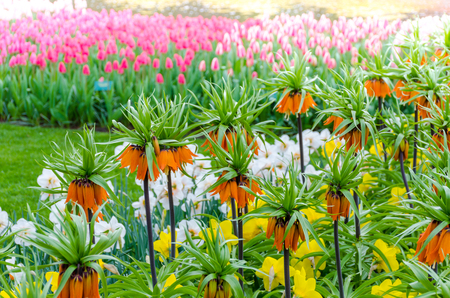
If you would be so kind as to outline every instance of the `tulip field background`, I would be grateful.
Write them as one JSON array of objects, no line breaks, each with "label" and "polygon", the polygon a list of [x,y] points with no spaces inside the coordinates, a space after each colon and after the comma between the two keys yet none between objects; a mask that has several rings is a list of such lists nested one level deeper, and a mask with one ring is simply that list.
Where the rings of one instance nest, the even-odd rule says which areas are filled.
[{"label": "tulip field background", "polygon": [[445,1],[321,1],[262,2],[201,0],[181,3],[131,0],[5,0],[0,2],[0,297],[92,297],[315,298],[450,297],[450,17],[450,5]]}]

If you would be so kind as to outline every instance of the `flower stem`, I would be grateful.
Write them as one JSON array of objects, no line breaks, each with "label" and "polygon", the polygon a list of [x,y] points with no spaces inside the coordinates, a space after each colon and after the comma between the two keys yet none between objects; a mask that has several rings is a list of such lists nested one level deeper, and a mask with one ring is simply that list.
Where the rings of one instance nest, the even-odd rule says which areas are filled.
[{"label": "flower stem", "polygon": [[[302,126],[301,114],[299,114],[297,118],[298,131],[299,141],[300,157],[301,173],[303,174],[305,169],[304,168],[304,158],[303,145]],[[303,176],[302,179],[303,181]]]},{"label": "flower stem", "polygon": [[150,267],[151,269],[152,281],[154,287],[157,283],[157,278],[156,273],[155,258],[153,242],[153,229],[151,213],[150,208],[149,194],[148,177],[148,170],[147,172],[144,179],[144,194],[145,202],[146,218],[148,235],[149,251]]},{"label": "flower stem", "polygon": [[[88,209],[88,215],[89,229],[90,232],[91,228],[91,224],[93,216],[93,213],[91,209],[89,207]],[[91,241],[92,239],[92,244],[95,244],[95,238],[93,234]]]},{"label": "flower stem", "polygon": [[[239,237],[238,244],[238,256],[239,260],[243,260],[244,258],[243,253],[244,255],[243,248],[243,222],[241,218],[243,209],[242,208],[238,208],[238,218],[239,216],[238,225],[238,239]],[[239,274],[243,277],[243,268],[239,268],[238,270]],[[241,278],[239,281],[242,289],[244,288],[243,280]]]},{"label": "flower stem", "polygon": [[[355,213],[355,235],[358,240],[359,240],[361,232],[360,229],[360,220],[358,216],[356,215],[356,211]],[[359,198],[356,192],[354,190],[353,197],[355,202],[355,206],[356,205],[358,209],[359,207]]]},{"label": "flower stem", "polygon": [[342,274],[341,261],[340,255],[339,240],[338,220],[334,220],[334,237],[335,247],[336,263],[338,278],[339,288],[340,298],[344,298],[343,278]]},{"label": "flower stem", "polygon": [[[399,159],[401,171],[402,176],[403,180],[407,193],[408,199],[411,200],[410,192],[404,168],[403,151],[400,150],[399,155]],[[414,205],[410,204],[410,207],[413,208],[413,206]]]},{"label": "flower stem", "polygon": [[[378,110],[380,115],[379,124],[379,130],[382,130],[384,128],[383,121],[381,117],[382,115],[383,99],[382,97],[378,97]],[[384,143],[383,142],[383,146],[384,160],[385,162],[387,159],[387,155]]]},{"label": "flower stem", "polygon": [[290,268],[289,270],[290,262],[290,256],[289,249],[284,248],[284,268],[285,288],[285,297],[287,298],[291,298],[291,294],[290,275]]},{"label": "flower stem", "polygon": [[417,154],[418,148],[417,148],[418,130],[418,108],[416,103],[415,105],[415,114],[414,119],[415,123],[414,127],[415,131],[414,145],[413,158],[413,169],[414,173],[416,173],[417,159]]},{"label": "flower stem", "polygon": [[234,233],[237,237],[238,233],[238,228],[236,220],[237,217],[236,212],[236,205],[235,200],[232,196],[231,198],[231,204],[232,218],[232,222]]},{"label": "flower stem", "polygon": [[176,253],[176,236],[175,219],[175,215],[173,197],[172,183],[171,174],[171,170],[169,170],[168,175],[168,189],[169,205],[170,211],[169,209],[170,215],[171,245],[170,256],[172,260],[175,259]]}]

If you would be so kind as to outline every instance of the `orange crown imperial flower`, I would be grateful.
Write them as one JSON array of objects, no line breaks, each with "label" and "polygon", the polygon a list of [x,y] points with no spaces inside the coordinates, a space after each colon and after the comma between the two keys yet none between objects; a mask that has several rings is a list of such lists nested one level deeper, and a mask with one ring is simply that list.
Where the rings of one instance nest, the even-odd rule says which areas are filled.
[{"label": "orange crown imperial flower", "polygon": [[330,188],[329,187],[326,193],[327,205],[327,210],[329,214],[331,214],[333,221],[339,220],[340,216],[347,217],[349,214],[350,203],[344,195],[339,191],[334,191]]},{"label": "orange crown imperial flower", "polygon": [[[337,131],[336,130],[343,121],[343,118],[337,116],[331,115],[325,120],[323,124],[325,125],[329,125],[329,124],[333,123],[333,131]],[[345,127],[344,127],[339,131],[339,135],[340,134],[345,131]]]},{"label": "orange crown imperial flower", "polygon": [[[254,193],[261,194],[262,192],[257,182],[253,180],[249,180],[246,176],[240,175],[219,185],[209,192],[213,195],[219,194],[222,204],[233,197],[236,200],[238,208],[244,208],[248,205],[249,201],[254,201],[254,196],[245,191],[242,187],[244,186],[251,189]],[[219,176],[218,180],[224,176],[228,172],[224,172]]]},{"label": "orange crown imperial flower", "polygon": [[[404,87],[405,87],[405,82],[401,80],[399,80],[396,84],[393,90],[393,92],[395,92],[397,98],[398,98],[403,101],[408,101],[410,102],[407,104],[411,104],[412,101],[409,101],[412,97],[413,98],[419,94],[419,92],[415,91],[405,91],[401,89]],[[423,103],[423,101],[424,97],[419,97],[414,100],[417,103]]]},{"label": "orange crown imperial flower", "polygon": [[[89,267],[78,266],[78,268],[72,274],[61,292],[58,296],[58,298],[78,298],[85,297],[100,298],[99,290],[98,273],[93,269]],[[64,264],[59,266],[59,271],[58,286],[61,281],[64,274],[68,267],[68,266]]]},{"label": "orange crown imperial flower", "polygon": [[[419,255],[418,260],[423,263],[426,263],[431,266],[435,263],[442,263],[450,252],[450,227],[448,226],[443,229],[443,230],[436,234]],[[422,249],[423,245],[429,236],[440,223],[434,219],[427,227],[424,233],[420,235],[417,245],[417,253]]]},{"label": "orange crown imperial flower", "polygon": [[403,160],[404,160],[408,159],[409,143],[407,140],[402,140],[397,150],[394,155],[394,159],[398,161],[399,161],[399,156],[400,152],[403,152]]},{"label": "orange crown imperial flower", "polygon": [[364,85],[366,89],[369,96],[373,96],[385,98],[386,96],[390,96],[391,92],[389,85],[382,79],[370,79],[372,80],[367,80]]},{"label": "orange crown imperial flower", "polygon": [[[98,210],[98,206],[102,205],[104,201],[106,201],[109,196],[104,188],[85,178],[76,179],[71,182],[69,186],[67,197],[65,202],[67,203],[70,201],[74,203],[78,203],[84,210],[87,217],[89,208],[94,214]],[[101,213],[98,217],[102,218]]]},{"label": "orange crown imperial flower", "polygon": [[297,219],[289,230],[287,235],[284,240],[284,235],[288,226],[289,222],[289,218],[283,218],[271,217],[269,219],[266,234],[267,239],[270,239],[275,232],[275,237],[274,246],[276,246],[277,250],[280,251],[283,249],[283,242],[285,249],[290,249],[294,252],[296,252],[298,248],[299,240],[305,241],[305,236],[302,228],[299,221]]},{"label": "orange crown imperial flower", "polygon": [[[157,163],[153,162],[154,181],[158,179],[160,174],[158,170],[158,165],[160,170],[168,175],[169,170],[174,172],[183,167],[186,163],[193,164],[193,157],[197,157],[187,146],[168,148],[170,149],[161,149],[156,138],[152,138],[152,142],[153,144]],[[134,145],[129,145],[117,159],[121,161],[121,168],[130,166],[130,172],[132,173],[137,170],[137,179],[141,180],[145,179],[145,176],[148,170],[148,163],[144,146]]]},{"label": "orange crown imperial flower", "polygon": [[314,101],[310,93],[308,91],[303,99],[303,103],[301,107],[300,106],[302,99],[302,91],[291,91],[284,96],[282,100],[278,103],[277,108],[277,112],[286,114],[286,116],[289,116],[291,112],[292,114],[297,115],[298,113],[302,114],[308,112],[309,108],[313,107],[317,105]]},{"label": "orange crown imperial flower", "polygon": [[[450,131],[447,129],[440,129],[432,135],[432,139],[440,150],[444,151],[445,149],[445,145],[450,151]],[[445,135],[447,140],[447,144],[445,144],[444,135]]]},{"label": "orange crown imperial flower", "polygon": [[362,147],[367,144],[369,135],[369,131],[370,130],[366,129],[365,141],[363,146],[362,141],[362,132],[357,128],[355,128],[350,131],[341,137],[342,140],[342,138],[345,140],[346,144],[346,151],[350,151],[349,150],[352,146],[356,146],[355,153],[362,149]]},{"label": "orange crown imperial flower", "polygon": [[[228,152],[233,149],[233,143],[234,143],[233,139],[237,139],[236,138],[237,135],[235,131],[228,129],[224,135],[220,144],[221,147]],[[204,143],[201,146],[201,148],[207,147],[204,150],[208,152],[213,156],[215,156],[215,155],[213,151],[213,147],[210,142],[207,138]],[[210,133],[209,131],[209,136],[213,142],[218,143],[219,133],[218,131],[211,131]],[[249,145],[253,142],[253,138],[244,128],[243,133],[245,137],[247,145]],[[256,155],[258,155],[259,149],[257,142],[255,142],[252,149]],[[229,148],[228,141],[231,145],[231,148]]]}]

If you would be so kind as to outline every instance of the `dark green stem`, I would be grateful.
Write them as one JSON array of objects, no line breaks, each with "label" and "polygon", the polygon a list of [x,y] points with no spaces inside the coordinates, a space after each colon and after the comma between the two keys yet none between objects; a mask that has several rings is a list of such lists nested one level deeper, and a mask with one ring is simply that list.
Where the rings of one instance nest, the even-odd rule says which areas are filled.
[{"label": "dark green stem", "polygon": [[344,298],[344,293],[343,278],[342,274],[341,261],[339,243],[339,242],[339,241],[338,220],[334,220],[334,239],[335,247],[336,263],[338,278],[339,288],[340,298]]},{"label": "dark green stem", "polygon": [[289,269],[290,263],[290,256],[289,249],[284,248],[284,268],[285,288],[285,297],[287,298],[291,298],[291,294],[290,275],[290,267]]},{"label": "dark green stem", "polygon": [[170,256],[172,260],[175,259],[176,255],[176,237],[175,216],[174,205],[173,196],[172,183],[171,174],[171,170],[169,170],[168,175],[168,189],[169,205],[170,211],[169,209],[170,215],[171,245]]},{"label": "dark green stem", "polygon": [[[406,176],[404,168],[404,162],[403,151],[400,150],[400,148],[399,148],[400,152],[399,153],[399,159],[401,171],[402,176],[404,184],[406,189],[407,195],[409,200],[411,200],[410,192]],[[411,204],[410,203],[410,207],[413,208],[413,205]]]},{"label": "dark green stem", "polygon": [[153,286],[156,286],[157,282],[156,269],[155,262],[155,258],[153,242],[153,232],[152,217],[150,207],[149,193],[148,178],[148,170],[147,172],[144,179],[144,195],[145,201],[146,219],[148,235],[149,252],[150,266],[151,273]]}]

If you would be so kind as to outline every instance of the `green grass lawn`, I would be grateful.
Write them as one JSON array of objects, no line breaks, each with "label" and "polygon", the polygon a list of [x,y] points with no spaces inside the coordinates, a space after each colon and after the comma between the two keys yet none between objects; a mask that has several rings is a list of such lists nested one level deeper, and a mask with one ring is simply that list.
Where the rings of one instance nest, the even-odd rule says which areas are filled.
[{"label": "green grass lawn", "polygon": [[[14,210],[20,218],[22,215],[22,211],[25,215],[27,211],[27,204],[29,204],[32,210],[37,210],[40,192],[37,190],[28,188],[31,186],[38,186],[37,182],[37,178],[42,172],[42,168],[39,164],[42,160],[43,154],[51,154],[51,148],[49,144],[52,140],[62,147],[64,144],[64,139],[67,132],[75,140],[77,130],[70,130],[59,128],[49,128],[18,126],[5,123],[0,123],[0,207],[7,212],[13,217]],[[127,178],[129,187],[128,192],[133,200],[137,200],[141,194],[140,188],[135,184],[133,175]],[[106,142],[109,138],[109,134],[104,132],[96,132],[96,140],[99,142]],[[112,145],[105,149],[108,154],[113,154],[115,145]],[[124,170],[117,170],[117,174],[126,175]]]}]

